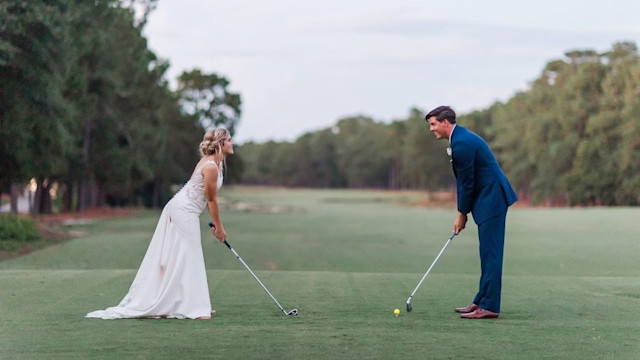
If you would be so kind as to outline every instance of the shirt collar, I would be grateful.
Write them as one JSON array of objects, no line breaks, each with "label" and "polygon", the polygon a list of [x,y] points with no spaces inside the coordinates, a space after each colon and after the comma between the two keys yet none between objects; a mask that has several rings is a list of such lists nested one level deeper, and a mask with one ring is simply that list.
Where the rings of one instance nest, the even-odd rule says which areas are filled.
[{"label": "shirt collar", "polygon": [[449,143],[451,143],[452,135],[457,125],[458,124],[454,124],[454,125],[450,134],[449,139]]}]

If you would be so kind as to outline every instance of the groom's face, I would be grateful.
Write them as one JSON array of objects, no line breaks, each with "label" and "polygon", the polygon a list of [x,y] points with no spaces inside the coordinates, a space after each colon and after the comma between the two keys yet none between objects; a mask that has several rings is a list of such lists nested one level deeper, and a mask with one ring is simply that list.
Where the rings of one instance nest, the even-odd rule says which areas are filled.
[{"label": "groom's face", "polygon": [[429,125],[429,130],[435,135],[436,139],[448,139],[447,127],[448,121],[445,120],[441,122],[437,120],[435,116],[433,116],[428,119]]}]

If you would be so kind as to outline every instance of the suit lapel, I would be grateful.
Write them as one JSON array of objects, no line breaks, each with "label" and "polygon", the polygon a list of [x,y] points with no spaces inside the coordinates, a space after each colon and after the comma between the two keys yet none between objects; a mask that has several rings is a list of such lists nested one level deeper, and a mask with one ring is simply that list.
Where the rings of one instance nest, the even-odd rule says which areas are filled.
[{"label": "suit lapel", "polygon": [[451,140],[450,147],[451,151],[450,156],[450,161],[454,175],[457,179],[457,174],[454,161],[453,154],[455,151],[454,144],[456,139],[459,137],[460,133],[464,128],[459,125],[456,125],[451,135]]}]

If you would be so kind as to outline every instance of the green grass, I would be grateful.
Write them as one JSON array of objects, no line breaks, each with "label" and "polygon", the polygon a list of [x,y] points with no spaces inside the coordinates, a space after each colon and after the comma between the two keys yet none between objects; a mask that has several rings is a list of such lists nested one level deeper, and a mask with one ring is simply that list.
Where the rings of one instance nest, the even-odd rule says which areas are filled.
[{"label": "green grass", "polygon": [[[159,214],[150,210],[132,218],[105,220],[75,228],[87,235],[15,259],[0,261],[0,359],[85,359],[89,358],[190,359],[579,359],[637,359],[640,352],[640,268],[637,223],[639,208],[589,209],[512,209],[508,215],[501,318],[495,321],[465,321],[452,311],[453,307],[467,305],[475,293],[479,274],[476,225],[471,224],[449,247],[413,299],[414,312],[406,314],[404,302],[448,237],[455,214],[453,209],[428,209],[411,206],[420,194],[362,191],[225,188],[222,194],[227,201],[287,206],[289,213],[224,211],[223,218],[230,242],[287,310],[297,306],[300,316],[285,317],[228,249],[204,233],[204,246],[212,303],[219,314],[211,321],[171,320],[99,320],[82,318],[86,312],[115,305],[126,292],[145,251]],[[395,307],[403,311],[398,318],[391,314]],[[202,230],[208,230],[203,216]]]}]

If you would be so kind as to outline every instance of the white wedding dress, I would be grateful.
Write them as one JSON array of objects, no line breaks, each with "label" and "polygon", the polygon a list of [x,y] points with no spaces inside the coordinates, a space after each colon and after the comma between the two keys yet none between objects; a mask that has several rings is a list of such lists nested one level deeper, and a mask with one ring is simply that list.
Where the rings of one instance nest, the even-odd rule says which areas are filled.
[{"label": "white wedding dress", "polygon": [[[206,205],[202,169],[216,163],[208,160],[198,168],[187,183],[165,206],[144,258],[129,290],[118,306],[88,313],[85,317],[107,319],[162,317],[186,319],[194,319],[200,317],[207,317],[211,315],[211,305],[202,248],[200,226],[200,216]],[[219,189],[224,181],[220,170],[217,185]]]}]

